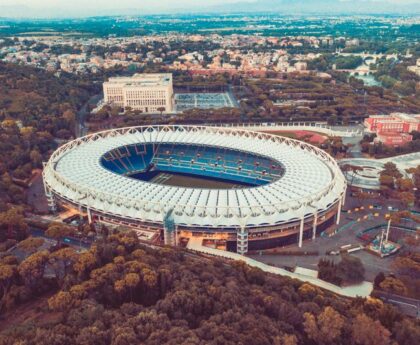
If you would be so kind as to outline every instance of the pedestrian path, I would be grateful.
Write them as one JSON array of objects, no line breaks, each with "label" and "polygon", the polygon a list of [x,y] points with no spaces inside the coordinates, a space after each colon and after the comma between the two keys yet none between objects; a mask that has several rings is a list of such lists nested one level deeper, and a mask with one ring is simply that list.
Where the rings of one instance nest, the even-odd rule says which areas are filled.
[{"label": "pedestrian path", "polygon": [[358,285],[346,287],[340,287],[311,276],[290,272],[284,269],[272,266],[236,253],[226,251],[202,246],[203,238],[199,237],[194,237],[189,239],[187,248],[191,250],[211,255],[229,259],[242,261],[252,267],[257,267],[263,271],[300,280],[300,281],[309,283],[337,294],[348,297],[368,297],[373,289],[373,284],[366,281]]},{"label": "pedestrian path", "polygon": [[313,131],[325,134],[329,136],[337,136],[345,138],[360,137],[363,135],[363,131],[358,128],[354,129],[335,127],[331,127],[324,123],[312,122],[297,122],[277,123],[271,122],[269,123],[232,123],[218,124],[213,126],[220,127],[228,127],[253,131],[296,131],[298,130]]}]

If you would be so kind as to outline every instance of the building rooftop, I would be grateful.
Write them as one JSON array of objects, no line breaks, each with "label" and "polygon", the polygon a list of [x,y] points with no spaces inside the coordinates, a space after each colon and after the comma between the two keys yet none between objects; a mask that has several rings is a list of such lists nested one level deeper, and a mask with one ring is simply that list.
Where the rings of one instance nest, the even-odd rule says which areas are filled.
[{"label": "building rooftop", "polygon": [[167,85],[172,83],[172,73],[162,73],[160,74],[135,74],[131,77],[115,77],[109,78],[108,82],[105,82],[105,84],[123,84],[127,86],[145,86],[150,87],[148,86]]},{"label": "building rooftop", "polygon": [[392,113],[388,115],[384,114],[380,115],[370,115],[369,118],[374,119],[381,119],[381,122],[385,122],[389,121],[390,122],[394,122],[399,120],[403,121],[416,122],[420,122],[420,114],[416,114],[398,113]]}]

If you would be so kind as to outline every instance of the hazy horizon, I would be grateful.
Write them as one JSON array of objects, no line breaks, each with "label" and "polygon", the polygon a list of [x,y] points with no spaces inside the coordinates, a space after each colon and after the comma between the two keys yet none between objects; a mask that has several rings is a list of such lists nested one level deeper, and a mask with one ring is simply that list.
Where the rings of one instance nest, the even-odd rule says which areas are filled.
[{"label": "hazy horizon", "polygon": [[[63,0],[2,0],[0,6],[0,17],[31,18],[74,17],[83,17],[107,15],[121,15],[162,14],[186,12],[225,11],[231,12],[237,10],[239,13],[248,9],[259,10],[258,5],[262,4],[261,11],[277,11],[282,9],[282,4],[286,2],[285,9],[304,12],[323,11],[322,3],[326,4],[327,0],[272,0],[268,3],[268,0],[209,0],[200,3],[193,0],[179,0],[175,2],[170,0],[162,0],[158,1],[152,0],[119,0],[117,6],[113,0],[107,0],[86,2],[85,0],[74,0],[70,2]],[[336,8],[325,7],[326,12],[337,11],[341,6],[344,12],[358,12],[356,11],[379,12],[384,11],[391,14],[395,8],[395,14],[402,10],[406,12],[412,6],[415,13],[420,3],[420,0],[356,0],[359,2],[357,8],[353,8],[354,1],[348,0],[329,0],[327,4],[337,3]],[[317,3],[322,4],[318,9]],[[272,8],[266,4],[273,4]]]}]

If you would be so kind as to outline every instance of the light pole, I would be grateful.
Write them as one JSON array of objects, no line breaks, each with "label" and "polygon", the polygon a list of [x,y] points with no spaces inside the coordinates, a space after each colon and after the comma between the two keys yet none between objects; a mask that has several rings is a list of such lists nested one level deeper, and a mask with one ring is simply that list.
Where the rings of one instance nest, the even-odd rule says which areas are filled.
[{"label": "light pole", "polygon": [[391,222],[391,217],[388,221],[386,234],[385,241],[387,243],[388,243],[388,239],[390,230]]},{"label": "light pole", "polygon": [[379,251],[382,258],[382,252],[383,240],[384,232],[382,229],[380,243],[379,247]]}]

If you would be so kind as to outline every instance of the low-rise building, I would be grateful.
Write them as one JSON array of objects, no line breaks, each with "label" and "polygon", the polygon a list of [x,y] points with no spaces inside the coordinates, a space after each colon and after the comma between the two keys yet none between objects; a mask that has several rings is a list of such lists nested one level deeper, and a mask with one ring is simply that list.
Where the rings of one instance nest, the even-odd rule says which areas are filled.
[{"label": "low-rise building", "polygon": [[393,113],[389,115],[373,115],[363,121],[367,132],[374,133],[377,135],[376,141],[382,142],[387,145],[394,146],[399,146],[412,140],[411,132],[416,131],[420,131],[420,114]]},{"label": "low-rise building", "polygon": [[411,142],[413,138],[411,134],[405,133],[396,133],[391,132],[387,133],[378,133],[376,139],[375,137],[376,142],[380,142],[387,146],[400,146],[405,144]]},{"label": "low-rise building", "polygon": [[408,66],[407,69],[409,71],[414,73],[419,76],[420,76],[420,58],[416,60],[416,65],[412,66]]}]

